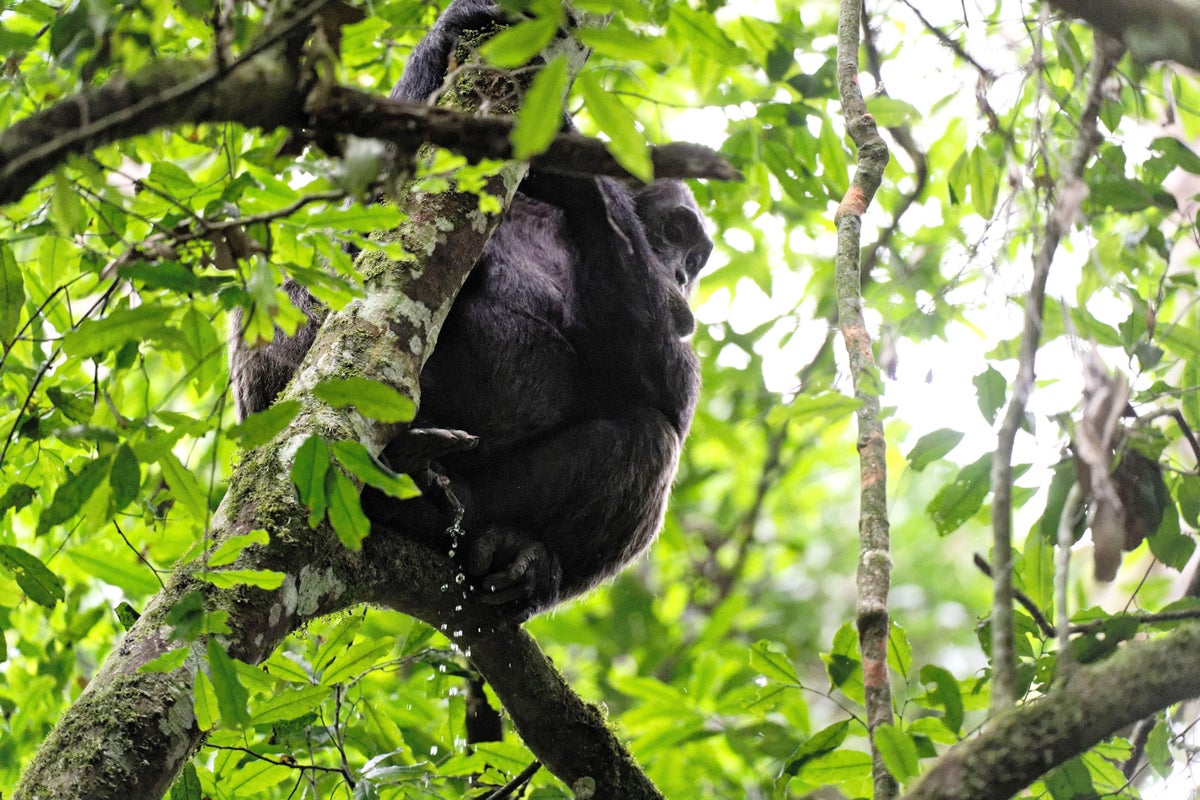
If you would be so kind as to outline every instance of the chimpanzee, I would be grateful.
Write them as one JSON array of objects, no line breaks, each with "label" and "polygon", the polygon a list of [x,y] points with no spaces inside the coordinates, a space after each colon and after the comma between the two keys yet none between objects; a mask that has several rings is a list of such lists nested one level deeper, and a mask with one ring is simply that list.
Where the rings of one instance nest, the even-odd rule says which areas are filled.
[{"label": "chimpanzee", "polygon": [[[686,296],[713,248],[691,192],[680,181],[664,180],[632,192],[611,179],[567,177],[534,171],[527,176],[459,294],[420,377],[422,399],[414,428],[462,429],[478,437],[478,448],[442,455],[437,464],[464,509],[462,559],[482,601],[503,606],[519,619],[583,592],[616,573],[649,545],[660,527],[683,440],[690,425],[698,390],[698,368],[686,338],[694,327]],[[323,311],[301,286],[289,282],[287,292],[312,321],[289,339],[278,332],[272,344],[248,350],[235,332],[231,372],[239,417],[265,408],[288,381],[313,341]],[[503,18],[494,2],[454,0],[412,55],[391,97],[425,101],[439,89],[460,34]],[[384,527],[409,528],[429,515],[405,513],[431,500],[417,499],[381,510],[379,501],[368,504],[378,532]],[[424,537],[445,534],[445,515],[435,531],[408,531]]]}]

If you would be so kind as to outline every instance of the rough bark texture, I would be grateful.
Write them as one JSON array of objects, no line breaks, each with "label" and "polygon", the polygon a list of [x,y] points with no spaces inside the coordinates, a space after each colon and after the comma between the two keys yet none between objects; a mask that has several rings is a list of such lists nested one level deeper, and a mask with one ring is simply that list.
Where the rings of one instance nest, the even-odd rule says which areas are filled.
[{"label": "rough bark texture", "polygon": [[1012,796],[1050,769],[1088,750],[1121,728],[1174,703],[1200,694],[1200,670],[1196,670],[1196,653],[1200,651],[1200,625],[1191,624],[1160,639],[1128,645],[1107,661],[1075,670],[1068,681],[1043,698],[997,717],[983,734],[952,749],[904,796],[906,800],[998,800]]},{"label": "rough bark texture", "polygon": [[846,125],[859,153],[851,185],[839,207],[835,219],[837,230],[836,278],[839,325],[847,351],[857,398],[861,404],[857,413],[860,473],[859,559],[857,573],[856,623],[859,635],[868,730],[871,736],[875,800],[894,798],[898,789],[874,741],[877,727],[893,722],[887,655],[890,624],[888,606],[891,567],[886,487],[886,446],[879,406],[880,378],[862,308],[860,263],[862,218],[880,184],[890,154],[864,101],[858,82],[859,23],[862,18],[862,0],[841,0],[837,68],[839,91]]},{"label": "rough bark texture", "polygon": [[[283,46],[285,38],[303,36],[305,18],[297,18],[263,38],[265,42],[226,68],[216,68],[198,61],[155,61],[134,76],[116,76],[100,87],[88,89],[13,124],[0,133],[0,204],[17,201],[38,181],[73,154],[86,153],[104,145],[161,128],[188,123],[233,122],[266,130],[287,126],[305,137],[313,130],[320,131],[324,142],[344,133],[393,141],[401,154],[413,154],[421,144],[430,143],[460,152],[472,160],[512,158],[510,117],[481,116],[454,109],[391,100],[342,86],[314,84],[299,66],[299,48]],[[629,176],[600,141],[575,134],[564,134],[532,162],[538,169],[572,174]],[[677,143],[651,148],[657,177],[695,177],[737,180],[738,172],[712,150],[695,144]],[[317,0],[304,13],[310,16],[324,4]]]},{"label": "rough bark texture", "polygon": [[[193,577],[201,562],[181,566],[101,668],[80,700],[66,712],[25,772],[14,796],[21,799],[158,800],[203,741],[193,713],[193,678],[203,661],[204,641],[192,643],[184,666],[170,673],[140,673],[137,668],[173,648],[165,615],[181,596],[199,591],[206,610],[228,610],[231,633],[220,640],[232,656],[253,665],[265,659],[289,633],[308,620],[363,602],[390,606],[438,626],[474,657],[539,758],[571,785],[595,783],[594,797],[655,798],[659,796],[603,721],[600,712],[576,697],[525,632],[503,624],[492,608],[468,602],[453,588],[458,567],[446,556],[387,532],[375,532],[357,553],[345,548],[327,523],[313,530],[288,476],[298,446],[314,433],[328,440],[355,439],[377,451],[394,435],[394,428],[316,402],[307,391],[319,381],[353,374],[381,380],[417,401],[417,376],[454,297],[502,215],[482,215],[476,195],[452,193],[401,196],[398,201],[408,220],[393,234],[415,258],[401,263],[366,255],[367,296],[330,315],[285,396],[301,401],[302,409],[290,426],[270,443],[244,456],[208,531],[213,545],[258,528],[271,532],[270,544],[245,550],[235,567],[277,570],[287,577],[274,592],[244,586],[224,591]],[[507,207],[525,169],[511,164],[486,187]],[[576,71],[587,56],[574,42],[558,40]],[[151,115],[163,124],[183,120]]]}]

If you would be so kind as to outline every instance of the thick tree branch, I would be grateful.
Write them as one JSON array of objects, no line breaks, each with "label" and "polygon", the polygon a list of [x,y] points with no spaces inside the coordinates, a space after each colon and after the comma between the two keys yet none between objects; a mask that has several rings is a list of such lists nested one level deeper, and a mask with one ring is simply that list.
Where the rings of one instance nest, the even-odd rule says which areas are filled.
[{"label": "thick tree branch", "polygon": [[[323,141],[343,134],[377,138],[395,143],[402,154],[413,154],[420,145],[430,143],[460,152],[472,160],[511,158],[512,119],[392,100],[341,86],[306,86],[295,55],[275,46],[281,34],[271,33],[267,45],[258,46],[229,68],[214,68],[197,61],[157,61],[132,77],[117,76],[99,88],[86,90],[14,124],[0,134],[0,204],[17,201],[42,177],[74,155],[160,128],[203,122],[233,122],[264,129],[288,127],[305,136],[319,130]],[[532,164],[540,170],[572,174],[627,176],[601,141],[574,134],[562,134]],[[651,155],[658,177],[737,179],[741,176],[714,151],[698,145],[681,143],[652,148]],[[309,12],[314,14],[325,0],[318,0]]]},{"label": "thick tree branch", "polygon": [[1106,662],[1077,668],[1066,682],[1039,700],[1008,711],[993,720],[982,735],[960,744],[941,757],[928,773],[904,795],[905,800],[998,800],[1011,797],[1050,769],[1090,749],[1116,731],[1170,705],[1200,694],[1200,671],[1195,668],[1196,654],[1200,648],[1200,625],[1189,625],[1154,641],[1128,644]]},{"label": "thick tree branch", "polygon": [[[459,153],[472,161],[487,159],[505,160],[512,157],[512,146],[509,139],[514,123],[511,117],[470,115],[451,109],[386,99],[344,86],[338,86],[309,102],[308,110],[311,128],[382,139],[396,144],[402,152],[413,152],[421,144],[430,143]],[[629,177],[601,141],[577,134],[559,134],[546,151],[531,160],[530,167],[541,171],[581,176],[602,175]],[[671,143],[650,148],[657,178],[701,178],[738,181],[741,176],[718,154],[704,146],[688,143]]]},{"label": "thick tree branch", "polygon": [[1157,61],[1171,61],[1195,69],[1200,69],[1200,5],[1192,0],[1050,0],[1051,5],[1072,16],[1079,18],[1123,44],[1135,60],[1145,63]]}]

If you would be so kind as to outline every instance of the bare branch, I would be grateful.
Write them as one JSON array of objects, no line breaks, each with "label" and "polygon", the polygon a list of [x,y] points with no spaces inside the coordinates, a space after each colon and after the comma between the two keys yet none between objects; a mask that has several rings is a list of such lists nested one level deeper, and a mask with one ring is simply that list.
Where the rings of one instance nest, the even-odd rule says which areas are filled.
[{"label": "bare branch", "polygon": [[866,107],[858,82],[859,25],[862,18],[862,0],[842,0],[839,16],[837,63],[838,86],[847,128],[858,150],[858,160],[851,185],[834,216],[837,229],[836,280],[839,325],[848,353],[856,396],[861,404],[857,413],[860,466],[860,499],[858,583],[856,618],[859,636],[866,710],[873,760],[874,798],[888,800],[896,796],[897,784],[884,762],[874,736],[878,726],[893,723],[887,656],[890,623],[887,605],[891,570],[886,488],[886,442],[880,417],[880,373],[873,356],[871,339],[862,311],[860,258],[861,246],[861,219],[879,186],[888,160],[888,149]]}]

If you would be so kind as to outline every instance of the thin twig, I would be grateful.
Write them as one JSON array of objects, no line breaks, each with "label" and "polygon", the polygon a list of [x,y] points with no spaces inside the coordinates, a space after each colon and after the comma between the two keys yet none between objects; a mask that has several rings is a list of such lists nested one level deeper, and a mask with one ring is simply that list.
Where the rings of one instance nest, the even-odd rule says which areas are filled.
[{"label": "thin twig", "polygon": [[520,773],[505,785],[497,789],[493,792],[485,796],[482,800],[504,800],[510,797],[518,791],[527,783],[531,780],[533,776],[541,768],[541,763],[537,761],[533,761]]},{"label": "thin twig", "polygon": [[[1030,615],[1041,632],[1048,638],[1054,638],[1057,634],[1057,629],[1047,618],[1039,606],[1025,593],[1014,586],[1014,597]],[[980,554],[974,554],[973,559],[975,566],[986,576],[991,579],[994,574],[990,564]]]}]

